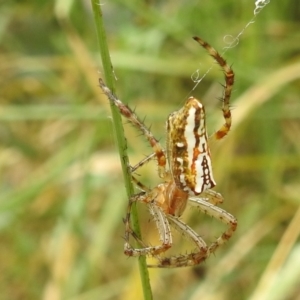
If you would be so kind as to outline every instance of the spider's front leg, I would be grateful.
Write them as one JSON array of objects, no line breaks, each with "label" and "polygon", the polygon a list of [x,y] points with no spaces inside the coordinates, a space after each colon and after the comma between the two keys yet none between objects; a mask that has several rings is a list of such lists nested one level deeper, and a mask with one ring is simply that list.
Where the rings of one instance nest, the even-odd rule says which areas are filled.
[{"label": "spider's front leg", "polygon": [[226,211],[208,202],[203,200],[200,198],[190,198],[189,200],[189,204],[196,207],[202,212],[212,217],[220,220],[220,221],[228,226],[228,229],[214,242],[208,247],[208,253],[210,254],[216,251],[217,248],[229,240],[233,234],[236,229],[237,225],[237,219],[232,215]]},{"label": "spider's front leg", "polygon": [[[194,266],[199,264],[208,258],[210,254],[215,252],[217,248],[229,240],[235,230],[237,226],[237,222],[236,218],[224,210],[209,202],[210,199],[205,199],[193,197],[189,199],[189,203],[193,206],[198,208],[202,212],[214,218],[218,219],[222,222],[228,225],[228,229],[208,247],[203,239],[192,229],[178,218],[170,215],[169,214],[168,218],[176,228],[179,231],[188,238],[194,242],[197,246],[198,250],[190,253],[177,256],[169,257],[158,258],[161,263],[152,267],[169,268],[183,267],[190,266]],[[208,194],[214,195],[211,190]],[[219,195],[221,194],[214,192]]]},{"label": "spider's front leg", "polygon": [[[223,196],[219,193],[213,190],[209,189],[208,189],[201,193],[201,198],[209,203],[213,204],[214,205],[222,204],[224,199],[223,200]],[[200,198],[196,197],[191,197],[188,199],[194,199],[196,200]]]},{"label": "spider's front leg", "polygon": [[194,243],[195,243],[198,249],[197,251],[192,253],[175,256],[167,257],[157,257],[159,263],[156,265],[148,265],[148,267],[171,268],[184,267],[189,266],[193,266],[199,264],[205,260],[209,255],[209,251],[207,246],[205,242],[192,228],[182,221],[177,217],[168,214],[168,218],[171,222],[174,227],[183,235]]},{"label": "spider's front leg", "polygon": [[[147,192],[143,192],[133,195],[130,200],[128,205],[126,217],[124,221],[125,223],[125,236],[124,253],[128,256],[135,256],[148,255],[155,256],[167,250],[171,247],[172,243],[172,238],[169,223],[164,213],[160,207],[156,205],[154,200],[156,196],[155,193],[155,189],[149,193]],[[130,224],[131,210],[132,205],[136,202],[141,202],[146,203],[154,220],[159,231],[161,245],[155,246],[147,246],[136,234],[132,229]],[[130,236],[133,236],[136,241],[143,247],[141,248],[133,248],[130,244]]]}]

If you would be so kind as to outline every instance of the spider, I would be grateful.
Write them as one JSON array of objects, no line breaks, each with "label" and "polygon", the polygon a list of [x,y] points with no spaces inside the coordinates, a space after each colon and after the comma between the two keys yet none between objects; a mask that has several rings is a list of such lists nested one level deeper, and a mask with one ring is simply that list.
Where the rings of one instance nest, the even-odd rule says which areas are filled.
[{"label": "spider", "polygon": [[[212,190],[216,183],[213,177],[209,144],[213,140],[219,140],[228,134],[231,126],[231,115],[229,102],[234,81],[234,73],[231,68],[215,49],[198,37],[192,38],[199,43],[215,60],[222,67],[225,77],[224,93],[222,99],[222,109],[225,122],[220,129],[208,138],[206,130],[204,106],[195,97],[189,97],[181,109],[170,114],[166,122],[167,132],[166,150],[163,149],[159,142],[133,111],[113,94],[100,78],[100,86],[111,102],[119,109],[120,113],[144,135],[153,149],[153,153],[133,167],[129,167],[133,181],[141,191],[130,198],[125,219],[125,238],[124,253],[128,256],[134,256],[149,255],[157,259],[157,264],[148,266],[153,267],[169,268],[191,266],[197,265],[204,261],[231,237],[237,226],[237,219],[226,211],[216,206],[224,201],[222,195]],[[219,220],[228,226],[227,230],[208,246],[204,240],[189,226],[180,219],[188,204],[192,205],[205,214]],[[158,229],[161,244],[154,246],[148,245],[138,237],[131,227],[131,208],[134,202],[140,202],[147,205]],[[158,175],[163,181],[151,190],[136,179],[133,173],[146,163],[154,158],[157,160],[158,170]],[[168,257],[162,256],[172,245],[171,225],[191,240],[196,246],[196,250],[189,253]],[[140,243],[141,248],[133,248],[129,241],[131,235]]]}]

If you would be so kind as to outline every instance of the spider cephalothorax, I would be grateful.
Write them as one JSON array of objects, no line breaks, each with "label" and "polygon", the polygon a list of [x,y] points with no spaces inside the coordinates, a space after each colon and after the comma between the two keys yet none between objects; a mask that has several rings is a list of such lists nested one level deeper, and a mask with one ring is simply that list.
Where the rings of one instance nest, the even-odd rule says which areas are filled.
[{"label": "spider cephalothorax", "polygon": [[[236,228],[237,224],[235,217],[217,206],[224,201],[222,195],[210,189],[216,185],[213,175],[209,145],[209,140],[218,140],[224,137],[229,132],[231,125],[231,114],[229,106],[229,102],[234,79],[234,74],[231,68],[215,49],[198,37],[193,38],[212,56],[223,69],[225,76],[224,93],[222,99],[223,105],[222,109],[225,122],[222,127],[211,136],[207,136],[204,107],[200,101],[193,97],[188,98],[184,106],[179,110],[170,114],[167,121],[167,141],[166,150],[163,149],[158,141],[144,124],[130,108],[113,95],[100,78],[100,85],[103,91],[124,117],[143,133],[155,152],[130,169],[132,179],[142,191],[130,198],[125,221],[126,226],[124,251],[126,255],[131,256],[149,255],[157,257],[158,263],[152,267],[177,267],[197,265],[203,261],[221,245],[231,237]],[[187,203],[196,207],[202,212],[228,225],[228,229],[212,243],[208,246],[202,238],[190,227],[179,218],[185,210]],[[140,239],[131,228],[130,221],[131,207],[134,202],[141,202],[147,205],[156,223],[160,236],[161,244],[156,246],[149,246]],[[176,256],[164,257],[160,255],[172,246],[171,225],[181,232],[196,244],[197,250],[190,253]],[[153,158],[157,158],[158,168],[158,175],[162,178],[163,182],[152,189],[147,188],[133,176],[134,171]],[[133,248],[129,242],[130,234],[139,242],[142,248]]]}]

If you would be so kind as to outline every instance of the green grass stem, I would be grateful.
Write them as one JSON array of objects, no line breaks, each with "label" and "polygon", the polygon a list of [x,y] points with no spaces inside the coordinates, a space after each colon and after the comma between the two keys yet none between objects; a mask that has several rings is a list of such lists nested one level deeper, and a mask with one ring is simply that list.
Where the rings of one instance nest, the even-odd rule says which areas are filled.
[{"label": "green grass stem", "polygon": [[[113,93],[115,92],[114,77],[113,69],[109,53],[103,21],[103,17],[101,7],[99,0],[91,0],[95,20],[99,46],[103,69],[107,85]],[[133,195],[134,191],[131,179],[130,171],[128,170],[129,162],[127,152],[127,148],[122,121],[119,111],[115,106],[111,105],[112,116],[115,130],[115,134],[119,151],[120,159],[127,193],[128,199]],[[150,283],[146,260],[144,256],[139,257],[139,264],[140,274],[144,296],[144,299],[149,300],[153,298]],[[138,219],[137,209],[133,205],[132,212],[132,223],[134,231],[140,236],[141,234]]]}]

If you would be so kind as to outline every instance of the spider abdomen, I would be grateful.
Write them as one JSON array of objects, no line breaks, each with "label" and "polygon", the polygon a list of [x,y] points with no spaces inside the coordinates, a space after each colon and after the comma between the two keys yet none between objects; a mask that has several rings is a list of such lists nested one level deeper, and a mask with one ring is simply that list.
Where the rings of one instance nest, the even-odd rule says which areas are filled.
[{"label": "spider abdomen", "polygon": [[216,185],[213,176],[210,154],[206,130],[205,117],[205,111],[203,106],[195,97],[190,97],[179,111],[172,113],[169,117],[167,123],[168,138],[167,145],[167,151],[169,154],[169,163],[171,172],[178,188],[193,195],[200,195],[204,190],[212,188]]}]

